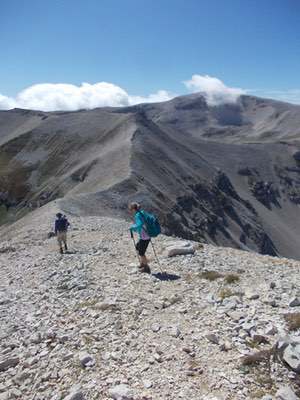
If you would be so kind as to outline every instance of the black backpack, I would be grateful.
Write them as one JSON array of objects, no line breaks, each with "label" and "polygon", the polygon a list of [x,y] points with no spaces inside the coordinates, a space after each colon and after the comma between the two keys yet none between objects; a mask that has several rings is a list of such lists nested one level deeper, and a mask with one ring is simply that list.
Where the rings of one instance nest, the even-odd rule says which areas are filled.
[{"label": "black backpack", "polygon": [[69,224],[67,218],[63,217],[57,220],[57,230],[60,232],[68,231],[67,230]]}]

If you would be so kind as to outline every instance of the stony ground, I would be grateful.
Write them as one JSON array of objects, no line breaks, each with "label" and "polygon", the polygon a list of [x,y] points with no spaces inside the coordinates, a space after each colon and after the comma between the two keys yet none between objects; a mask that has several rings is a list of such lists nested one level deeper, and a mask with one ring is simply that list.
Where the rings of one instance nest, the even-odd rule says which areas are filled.
[{"label": "stony ground", "polygon": [[268,350],[275,344],[277,336],[289,332],[283,314],[297,310],[300,282],[300,262],[285,259],[279,259],[223,248],[198,245],[195,255],[166,258],[164,248],[175,238],[161,236],[154,241],[165,274],[161,274],[149,248],[153,275],[139,274],[136,268],[137,260],[128,232],[128,224],[124,221],[93,217],[86,218],[70,217],[72,225],[69,235],[69,254],[59,255],[55,238],[47,239],[54,213],[54,208],[45,208],[32,217],[27,217],[6,234],[3,230],[0,254],[0,399],[42,400],[123,399],[147,400],[170,399],[294,399],[274,394],[286,384],[296,392],[299,388],[298,375],[274,360],[246,365],[242,361],[244,356],[262,350]]}]

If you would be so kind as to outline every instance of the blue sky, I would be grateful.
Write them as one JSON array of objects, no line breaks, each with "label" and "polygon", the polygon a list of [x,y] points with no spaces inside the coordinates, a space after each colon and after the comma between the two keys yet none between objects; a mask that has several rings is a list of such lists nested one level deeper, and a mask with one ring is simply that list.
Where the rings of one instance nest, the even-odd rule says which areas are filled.
[{"label": "blue sky", "polygon": [[106,0],[43,0],[12,0],[0,2],[0,95],[14,97],[22,90],[34,84],[47,83],[65,83],[79,85],[83,82],[94,84],[98,82],[108,82],[120,87],[132,95],[143,96],[162,90],[177,94],[187,93],[188,89],[181,81],[190,80],[193,74],[215,76],[228,86],[242,88],[251,93],[300,102],[300,1],[296,0]]}]

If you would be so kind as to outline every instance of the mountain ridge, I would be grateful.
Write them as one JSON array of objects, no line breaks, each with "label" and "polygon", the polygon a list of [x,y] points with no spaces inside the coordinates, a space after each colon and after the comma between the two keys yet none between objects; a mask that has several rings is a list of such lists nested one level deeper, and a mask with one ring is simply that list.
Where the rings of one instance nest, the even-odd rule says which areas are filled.
[{"label": "mountain ridge", "polygon": [[[45,112],[18,109],[0,112],[0,192],[3,205],[0,220],[3,224],[16,214],[20,215],[50,201],[57,199],[65,211],[84,215],[126,216],[128,201],[139,200],[146,207],[158,214],[167,233],[187,238],[269,254],[300,258],[299,212],[300,196],[300,167],[297,155],[300,148],[300,106],[242,95],[237,103],[209,107],[202,95],[195,94],[175,98],[167,102],[144,104],[121,108],[101,108],[68,112]],[[8,213],[3,209],[4,205],[8,206]]]}]

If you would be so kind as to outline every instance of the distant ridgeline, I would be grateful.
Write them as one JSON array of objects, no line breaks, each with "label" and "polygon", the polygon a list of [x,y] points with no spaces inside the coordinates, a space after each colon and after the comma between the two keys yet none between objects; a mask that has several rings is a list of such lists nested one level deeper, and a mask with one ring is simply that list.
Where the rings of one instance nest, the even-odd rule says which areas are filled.
[{"label": "distant ridgeline", "polygon": [[0,224],[12,221],[30,211],[48,202],[59,198],[64,211],[80,215],[90,215],[127,216],[127,203],[135,199],[160,216],[165,233],[219,245],[257,251],[263,254],[280,255],[300,259],[300,106],[242,95],[236,103],[209,107],[200,94],[179,97],[167,102],[146,104],[123,108],[105,108],[72,112],[55,112],[49,113],[18,109],[0,112]]}]

